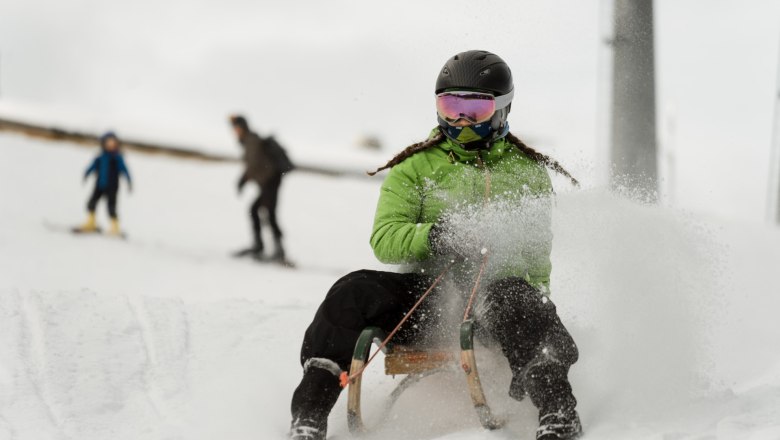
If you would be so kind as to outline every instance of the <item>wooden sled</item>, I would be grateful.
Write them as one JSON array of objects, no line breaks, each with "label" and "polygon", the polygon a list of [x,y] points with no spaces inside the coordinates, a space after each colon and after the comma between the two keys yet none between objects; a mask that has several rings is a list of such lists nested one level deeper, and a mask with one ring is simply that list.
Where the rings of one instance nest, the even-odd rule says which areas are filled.
[{"label": "wooden sled", "polygon": [[[394,344],[385,347],[385,375],[406,375],[391,394],[387,406],[391,407],[404,391],[422,379],[436,373],[458,367],[458,361],[452,351],[424,349]],[[484,428],[491,430],[501,428],[505,422],[495,418],[488,406],[480,380],[473,348],[474,330],[474,323],[470,320],[462,323],[460,329],[460,366],[466,374],[469,392],[480,422]],[[382,330],[376,327],[368,327],[361,333],[356,344],[350,368],[350,374],[360,371],[367,361],[373,343],[379,345],[386,335]],[[347,419],[350,433],[359,434],[366,431],[361,412],[361,390],[362,374],[349,382],[348,391]]]}]

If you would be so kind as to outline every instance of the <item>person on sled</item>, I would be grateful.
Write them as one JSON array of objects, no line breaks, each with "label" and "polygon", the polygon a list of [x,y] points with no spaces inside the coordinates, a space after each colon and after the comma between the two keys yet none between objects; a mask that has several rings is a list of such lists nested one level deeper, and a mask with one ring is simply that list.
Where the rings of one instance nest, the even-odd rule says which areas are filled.
[{"label": "person on sled", "polygon": [[[438,125],[427,139],[406,148],[377,171],[389,169],[380,191],[370,242],[377,258],[384,263],[405,265],[403,273],[363,270],[347,274],[332,286],[304,334],[300,358],[304,374],[292,397],[291,439],[296,440],[322,440],[326,437],[328,417],[342,389],[339,378],[349,367],[356,341],[364,327],[377,326],[389,333],[445,267],[451,267],[457,292],[470,291],[481,263],[494,262],[490,274],[477,292],[474,319],[478,328],[500,347],[513,372],[508,394],[519,401],[527,396],[539,411],[538,440],[572,439],[580,436],[582,430],[567,372],[578,359],[577,346],[562,323],[550,298],[551,202],[553,191],[547,167],[577,181],[554,160],[532,149],[511,133],[507,119],[511,106],[514,88],[510,68],[500,57],[489,52],[473,50],[456,54],[440,69],[435,88]],[[459,234],[458,213],[466,207],[503,202],[510,206],[528,204],[542,207],[534,219],[542,224],[531,239],[522,240],[512,254],[490,260],[492,249],[470,243]],[[426,298],[426,313],[415,312],[396,337],[402,341],[416,340],[427,327],[423,321],[442,312],[431,298]],[[504,222],[509,234],[502,241],[508,241],[522,225]],[[437,286],[437,297],[452,296],[453,292]],[[479,227],[468,232],[479,237]]]}]

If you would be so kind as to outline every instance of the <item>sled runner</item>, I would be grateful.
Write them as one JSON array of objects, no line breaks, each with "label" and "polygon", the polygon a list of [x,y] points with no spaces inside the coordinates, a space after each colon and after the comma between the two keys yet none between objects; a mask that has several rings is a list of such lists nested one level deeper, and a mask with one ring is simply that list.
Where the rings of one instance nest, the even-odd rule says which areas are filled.
[{"label": "sled runner", "polygon": [[[391,407],[405,390],[425,377],[444,371],[458,368],[458,360],[451,350],[435,350],[392,344],[385,347],[385,375],[406,375],[391,394],[387,406]],[[480,422],[484,428],[491,430],[501,428],[504,423],[493,416],[486,400],[480,381],[473,349],[474,325],[473,321],[469,320],[462,323],[460,329],[460,366],[466,374],[469,392]],[[350,374],[363,369],[368,359],[372,343],[380,343],[385,337],[385,332],[376,327],[368,327],[362,331],[356,344],[350,369]],[[347,419],[350,432],[357,434],[366,431],[361,412],[361,393],[362,375],[358,375],[349,381]]]},{"label": "sled runner", "polygon": [[490,430],[499,429],[504,425],[505,421],[498,419],[493,416],[485,396],[481,383],[477,367],[476,359],[474,351],[474,320],[467,320],[461,324],[460,329],[461,367],[466,374],[471,399],[481,424],[485,428]]}]

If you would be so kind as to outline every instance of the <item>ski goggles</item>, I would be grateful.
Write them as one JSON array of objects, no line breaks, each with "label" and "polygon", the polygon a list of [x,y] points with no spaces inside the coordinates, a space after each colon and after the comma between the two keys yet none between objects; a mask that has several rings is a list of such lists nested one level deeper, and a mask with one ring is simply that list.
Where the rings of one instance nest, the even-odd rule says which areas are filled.
[{"label": "ski goggles", "polygon": [[436,105],[438,114],[445,122],[452,123],[464,119],[473,124],[477,124],[488,120],[492,117],[496,110],[506,107],[511,103],[513,95],[513,91],[501,96],[494,96],[488,93],[465,91],[454,91],[440,93],[436,95]]}]

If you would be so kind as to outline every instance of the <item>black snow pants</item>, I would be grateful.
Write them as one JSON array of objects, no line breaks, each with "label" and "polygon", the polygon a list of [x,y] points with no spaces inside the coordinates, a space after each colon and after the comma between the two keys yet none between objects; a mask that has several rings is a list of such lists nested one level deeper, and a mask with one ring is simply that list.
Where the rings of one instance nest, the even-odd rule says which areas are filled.
[{"label": "black snow pants", "polygon": [[[335,283],[319,308],[305,333],[301,351],[301,361],[304,366],[304,377],[292,396],[292,419],[302,418],[325,421],[338,397],[340,390],[336,374],[339,368],[345,371],[349,368],[354,347],[361,331],[368,326],[378,326],[389,333],[433,281],[432,277],[412,273],[407,274],[362,270],[347,275]],[[569,367],[578,360],[578,350],[572,338],[559,319],[554,304],[521,278],[506,278],[493,282],[481,291],[474,312],[479,331],[498,343],[512,370],[513,377],[509,392],[511,396],[519,400],[527,394],[536,407],[543,413],[575,408],[576,403],[568,378]],[[438,286],[395,337],[395,342],[407,342],[416,338],[416,333],[431,327],[421,320],[435,319],[440,312],[436,310],[437,296],[443,293]],[[322,368],[323,359],[331,364],[332,368]]]},{"label": "black snow pants", "polygon": [[256,248],[262,249],[263,245],[261,233],[261,228],[260,209],[262,208],[266,211],[269,224],[272,230],[273,236],[277,241],[282,237],[282,232],[278,224],[276,214],[276,210],[278,199],[278,194],[282,178],[282,174],[277,174],[272,177],[261,188],[260,194],[250,207],[250,213],[252,224],[253,235]]},{"label": "black snow pants", "polygon": [[98,202],[101,197],[106,196],[107,198],[107,205],[110,218],[115,219],[117,218],[117,201],[118,187],[100,188],[97,185],[88,201],[87,208],[89,212],[94,213]]}]

